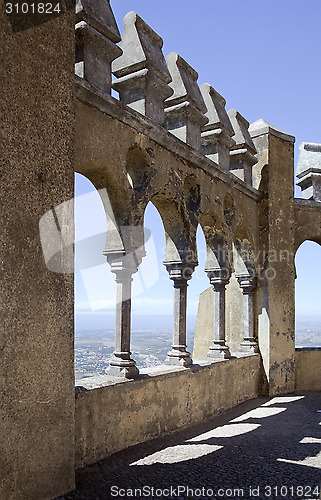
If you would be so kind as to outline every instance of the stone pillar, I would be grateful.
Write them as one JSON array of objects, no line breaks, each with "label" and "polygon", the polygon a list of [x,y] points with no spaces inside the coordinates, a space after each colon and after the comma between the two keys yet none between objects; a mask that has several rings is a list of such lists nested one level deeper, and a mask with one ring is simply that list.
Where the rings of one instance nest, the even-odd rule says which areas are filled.
[{"label": "stone pillar", "polygon": [[300,150],[296,174],[298,178],[297,185],[302,189],[302,198],[321,202],[321,144],[309,143],[301,143],[299,149]]},{"label": "stone pillar", "polygon": [[136,362],[131,358],[130,346],[131,326],[131,293],[132,275],[137,271],[138,267],[134,264],[133,254],[126,255],[122,254],[117,256],[110,254],[106,256],[111,267],[111,271],[115,274],[117,287],[116,304],[115,346],[115,350],[110,361],[110,366],[107,368],[106,373],[113,376],[129,378],[133,378],[137,376],[139,372],[136,366]]},{"label": "stone pillar", "polygon": [[256,277],[247,276],[237,277],[239,285],[242,290],[243,294],[243,312],[244,330],[243,341],[240,347],[240,352],[254,353],[258,352],[258,345],[254,338],[255,334],[255,311],[254,306],[255,296],[255,292],[257,285],[257,281]]},{"label": "stone pillar", "polygon": [[228,346],[226,345],[225,332],[225,312],[226,290],[226,286],[229,282],[229,272],[219,270],[217,271],[209,271],[207,272],[209,279],[214,291],[214,334],[213,345],[210,346],[207,357],[211,359],[229,359],[231,356]]},{"label": "stone pillar", "polygon": [[[0,498],[4,500],[37,500],[52,499],[63,495],[74,488],[75,410],[73,296],[73,257],[69,263],[64,256],[69,247],[72,258],[74,177],[74,12],[69,10],[56,16],[27,14],[9,17],[3,7],[0,12],[1,80],[1,96],[0,117],[1,125],[0,156],[1,160],[0,221],[1,228],[0,251],[0,392],[1,396],[0,425],[1,447]],[[40,224],[44,217],[52,221],[41,235]],[[48,266],[42,246],[49,248],[52,258]]]},{"label": "stone pillar", "polygon": [[253,185],[261,190],[262,196],[258,205],[259,217],[259,249],[262,256],[261,263],[256,265],[258,284],[256,295],[256,308],[258,319],[258,331],[259,347],[263,362],[267,385],[267,393],[273,395],[291,392],[295,389],[295,279],[294,256],[294,138],[261,119],[250,125],[249,130],[257,151],[258,162],[253,168]]},{"label": "stone pillar", "polygon": [[172,95],[173,91],[168,84],[172,80],[162,52],[163,40],[157,33],[134,12],[129,12],[124,19],[124,32],[120,43],[120,47],[123,51],[123,55],[114,61],[113,66],[113,72],[117,78],[113,83],[113,88],[119,93],[121,102],[122,102],[138,112],[147,116],[160,125],[164,125],[164,103],[165,99]]},{"label": "stone pillar", "polygon": [[172,350],[168,353],[168,357],[165,363],[169,365],[173,365],[188,366],[192,364],[191,354],[186,349],[186,321],[187,299],[187,290],[188,282],[191,278],[194,270],[195,264],[178,262],[164,262],[170,278],[173,282],[174,288],[173,333],[173,339]]}]

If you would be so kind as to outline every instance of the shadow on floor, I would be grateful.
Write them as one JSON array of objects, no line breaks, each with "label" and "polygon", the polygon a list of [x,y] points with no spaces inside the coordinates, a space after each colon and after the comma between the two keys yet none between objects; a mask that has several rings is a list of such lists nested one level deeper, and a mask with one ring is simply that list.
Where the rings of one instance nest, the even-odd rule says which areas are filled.
[{"label": "shadow on floor", "polygon": [[210,498],[233,498],[292,499],[321,498],[320,488],[321,478],[321,393],[300,393],[283,397],[271,398],[261,397],[243,404],[206,422],[177,433],[129,448],[111,456],[88,468],[77,472],[77,490],[58,500],[105,500],[115,498],[175,499]]}]

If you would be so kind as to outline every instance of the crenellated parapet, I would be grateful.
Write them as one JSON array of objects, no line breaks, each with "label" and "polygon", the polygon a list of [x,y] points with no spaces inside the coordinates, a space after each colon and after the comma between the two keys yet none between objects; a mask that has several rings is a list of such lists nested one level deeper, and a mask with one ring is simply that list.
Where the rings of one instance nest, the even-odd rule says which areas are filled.
[{"label": "crenellated parapet", "polygon": [[77,0],[76,5],[76,14],[75,37],[76,41],[75,68],[75,74],[96,87],[105,94],[111,94],[111,65],[112,61],[120,56],[123,51],[115,44],[120,41],[120,34],[110,5],[109,0]]},{"label": "crenellated parapet", "polygon": [[[95,88],[104,94],[109,106],[116,102],[107,99],[113,88],[119,95],[119,101],[130,113],[135,112],[149,119],[156,126],[155,134],[173,150],[182,149],[182,142],[194,150],[197,155],[203,155],[207,169],[217,168],[226,174],[232,173],[250,187],[252,186],[252,167],[257,161],[255,157],[256,151],[248,131],[249,123],[236,110],[225,111],[226,100],[209,84],[198,85],[198,73],[178,54],[173,52],[165,58],[162,51],[163,40],[139,15],[132,11],[124,17],[124,30],[121,38],[110,4],[108,0],[78,0],[76,6],[76,75],[90,84],[82,94],[91,103],[95,101]],[[173,149],[173,140],[159,133],[159,126],[179,140]],[[124,113],[124,107],[115,112],[118,118]],[[138,117],[134,114],[132,119],[137,121]],[[112,81],[112,72],[116,78]]]},{"label": "crenellated parapet", "polygon": [[255,157],[256,149],[249,132],[249,123],[236,109],[231,109],[228,114],[232,124],[234,132],[233,138],[235,143],[230,153],[230,171],[248,184],[252,185],[252,166],[257,163],[257,158]]},{"label": "crenellated parapet", "polygon": [[205,116],[206,108],[203,98],[197,83],[198,73],[176,52],[169,54],[166,60],[172,80],[170,85],[173,90],[173,94],[166,101],[166,114],[165,127],[173,134],[177,137],[196,149],[200,149],[201,145],[201,128],[206,124],[208,120]]},{"label": "crenellated parapet", "polygon": [[321,202],[321,144],[309,143],[304,142],[300,144],[299,151],[299,156],[296,174],[298,178],[297,185],[301,187],[303,199]]},{"label": "crenellated parapet", "polygon": [[236,145],[235,140],[231,137],[234,135],[234,131],[228,115],[225,109],[226,101],[211,85],[205,83],[200,88],[207,110],[205,115],[208,119],[208,123],[203,126],[201,135],[202,145],[202,151],[205,156],[219,165],[224,171],[229,171],[230,165],[230,149]]},{"label": "crenellated parapet", "polygon": [[124,19],[124,32],[120,44],[120,46],[123,52],[122,56],[115,60],[113,64],[113,72],[117,79],[113,83],[113,87],[119,94],[121,102],[142,114],[147,116],[160,125],[164,125],[164,101],[174,93],[169,84],[171,77],[162,52],[163,40],[154,30],[134,12],[129,12]]}]

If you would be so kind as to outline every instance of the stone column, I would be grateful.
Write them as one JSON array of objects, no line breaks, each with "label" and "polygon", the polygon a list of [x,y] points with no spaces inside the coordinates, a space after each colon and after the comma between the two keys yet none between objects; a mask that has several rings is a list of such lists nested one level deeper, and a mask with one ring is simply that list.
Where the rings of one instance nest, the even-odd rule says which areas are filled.
[{"label": "stone column", "polygon": [[254,353],[258,352],[258,345],[254,338],[255,332],[255,320],[254,318],[255,312],[254,308],[255,292],[257,285],[257,281],[256,277],[247,276],[245,277],[237,277],[238,281],[243,293],[243,306],[244,328],[243,342],[241,344],[240,348],[240,352]]},{"label": "stone column", "polygon": [[1,160],[0,221],[1,229],[0,252],[0,383],[1,405],[0,431],[1,443],[0,499],[30,499],[37,500],[60,497],[75,488],[75,424],[74,329],[73,258],[68,259],[74,238],[73,218],[74,176],[75,155],[74,62],[74,13],[69,9],[59,15],[25,14],[6,15],[3,7],[0,12],[1,80],[1,125],[0,156]]},{"label": "stone column", "polygon": [[194,270],[195,264],[186,263],[164,262],[170,278],[173,282],[174,288],[174,300],[173,323],[173,339],[172,350],[168,353],[168,357],[165,363],[169,365],[173,365],[188,366],[192,364],[191,354],[186,349],[186,320],[187,298],[187,292],[188,280],[190,280]]},{"label": "stone column", "polygon": [[133,378],[137,376],[139,372],[136,366],[136,362],[131,358],[130,346],[131,324],[131,292],[132,276],[138,269],[134,262],[133,255],[121,255],[117,257],[108,254],[107,258],[111,267],[111,271],[116,275],[117,292],[116,299],[116,316],[115,339],[115,350],[110,361],[110,365],[105,372],[109,375],[128,378]]},{"label": "stone column", "polygon": [[231,356],[229,349],[225,342],[225,311],[226,289],[230,277],[228,272],[220,270],[216,271],[209,271],[207,272],[209,279],[214,291],[214,332],[213,345],[210,346],[207,357],[211,359],[229,359]]}]

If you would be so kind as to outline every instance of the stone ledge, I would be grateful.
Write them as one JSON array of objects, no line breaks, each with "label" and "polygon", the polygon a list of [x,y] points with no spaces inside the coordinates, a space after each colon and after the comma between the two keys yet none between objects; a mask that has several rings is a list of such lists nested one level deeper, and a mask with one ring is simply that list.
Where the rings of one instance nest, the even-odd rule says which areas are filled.
[{"label": "stone ledge", "polygon": [[300,209],[307,210],[312,209],[316,209],[314,208],[321,210],[321,203],[318,201],[312,200],[308,200],[301,198],[294,198],[295,207]]},{"label": "stone ledge", "polygon": [[319,347],[296,347],[295,350],[296,352],[309,351],[313,352],[317,351],[321,351],[321,346]]},{"label": "stone ledge", "polygon": [[134,379],[129,379],[105,375],[99,375],[91,377],[87,377],[77,380],[76,381],[76,391],[77,397],[83,390],[86,391],[125,383],[142,382],[151,378],[157,378],[161,379],[173,377],[177,374],[184,372],[188,372],[195,373],[202,370],[205,370],[216,364],[227,364],[234,360],[244,358],[256,356],[260,356],[260,353],[233,353],[231,359],[203,360],[195,360],[193,364],[187,367],[181,366],[169,366],[165,364],[141,369],[138,377]]},{"label": "stone ledge", "polygon": [[250,125],[249,130],[250,134],[252,138],[267,134],[270,134],[287,141],[293,143],[295,142],[295,137],[286,133],[272,125],[261,118]]}]

